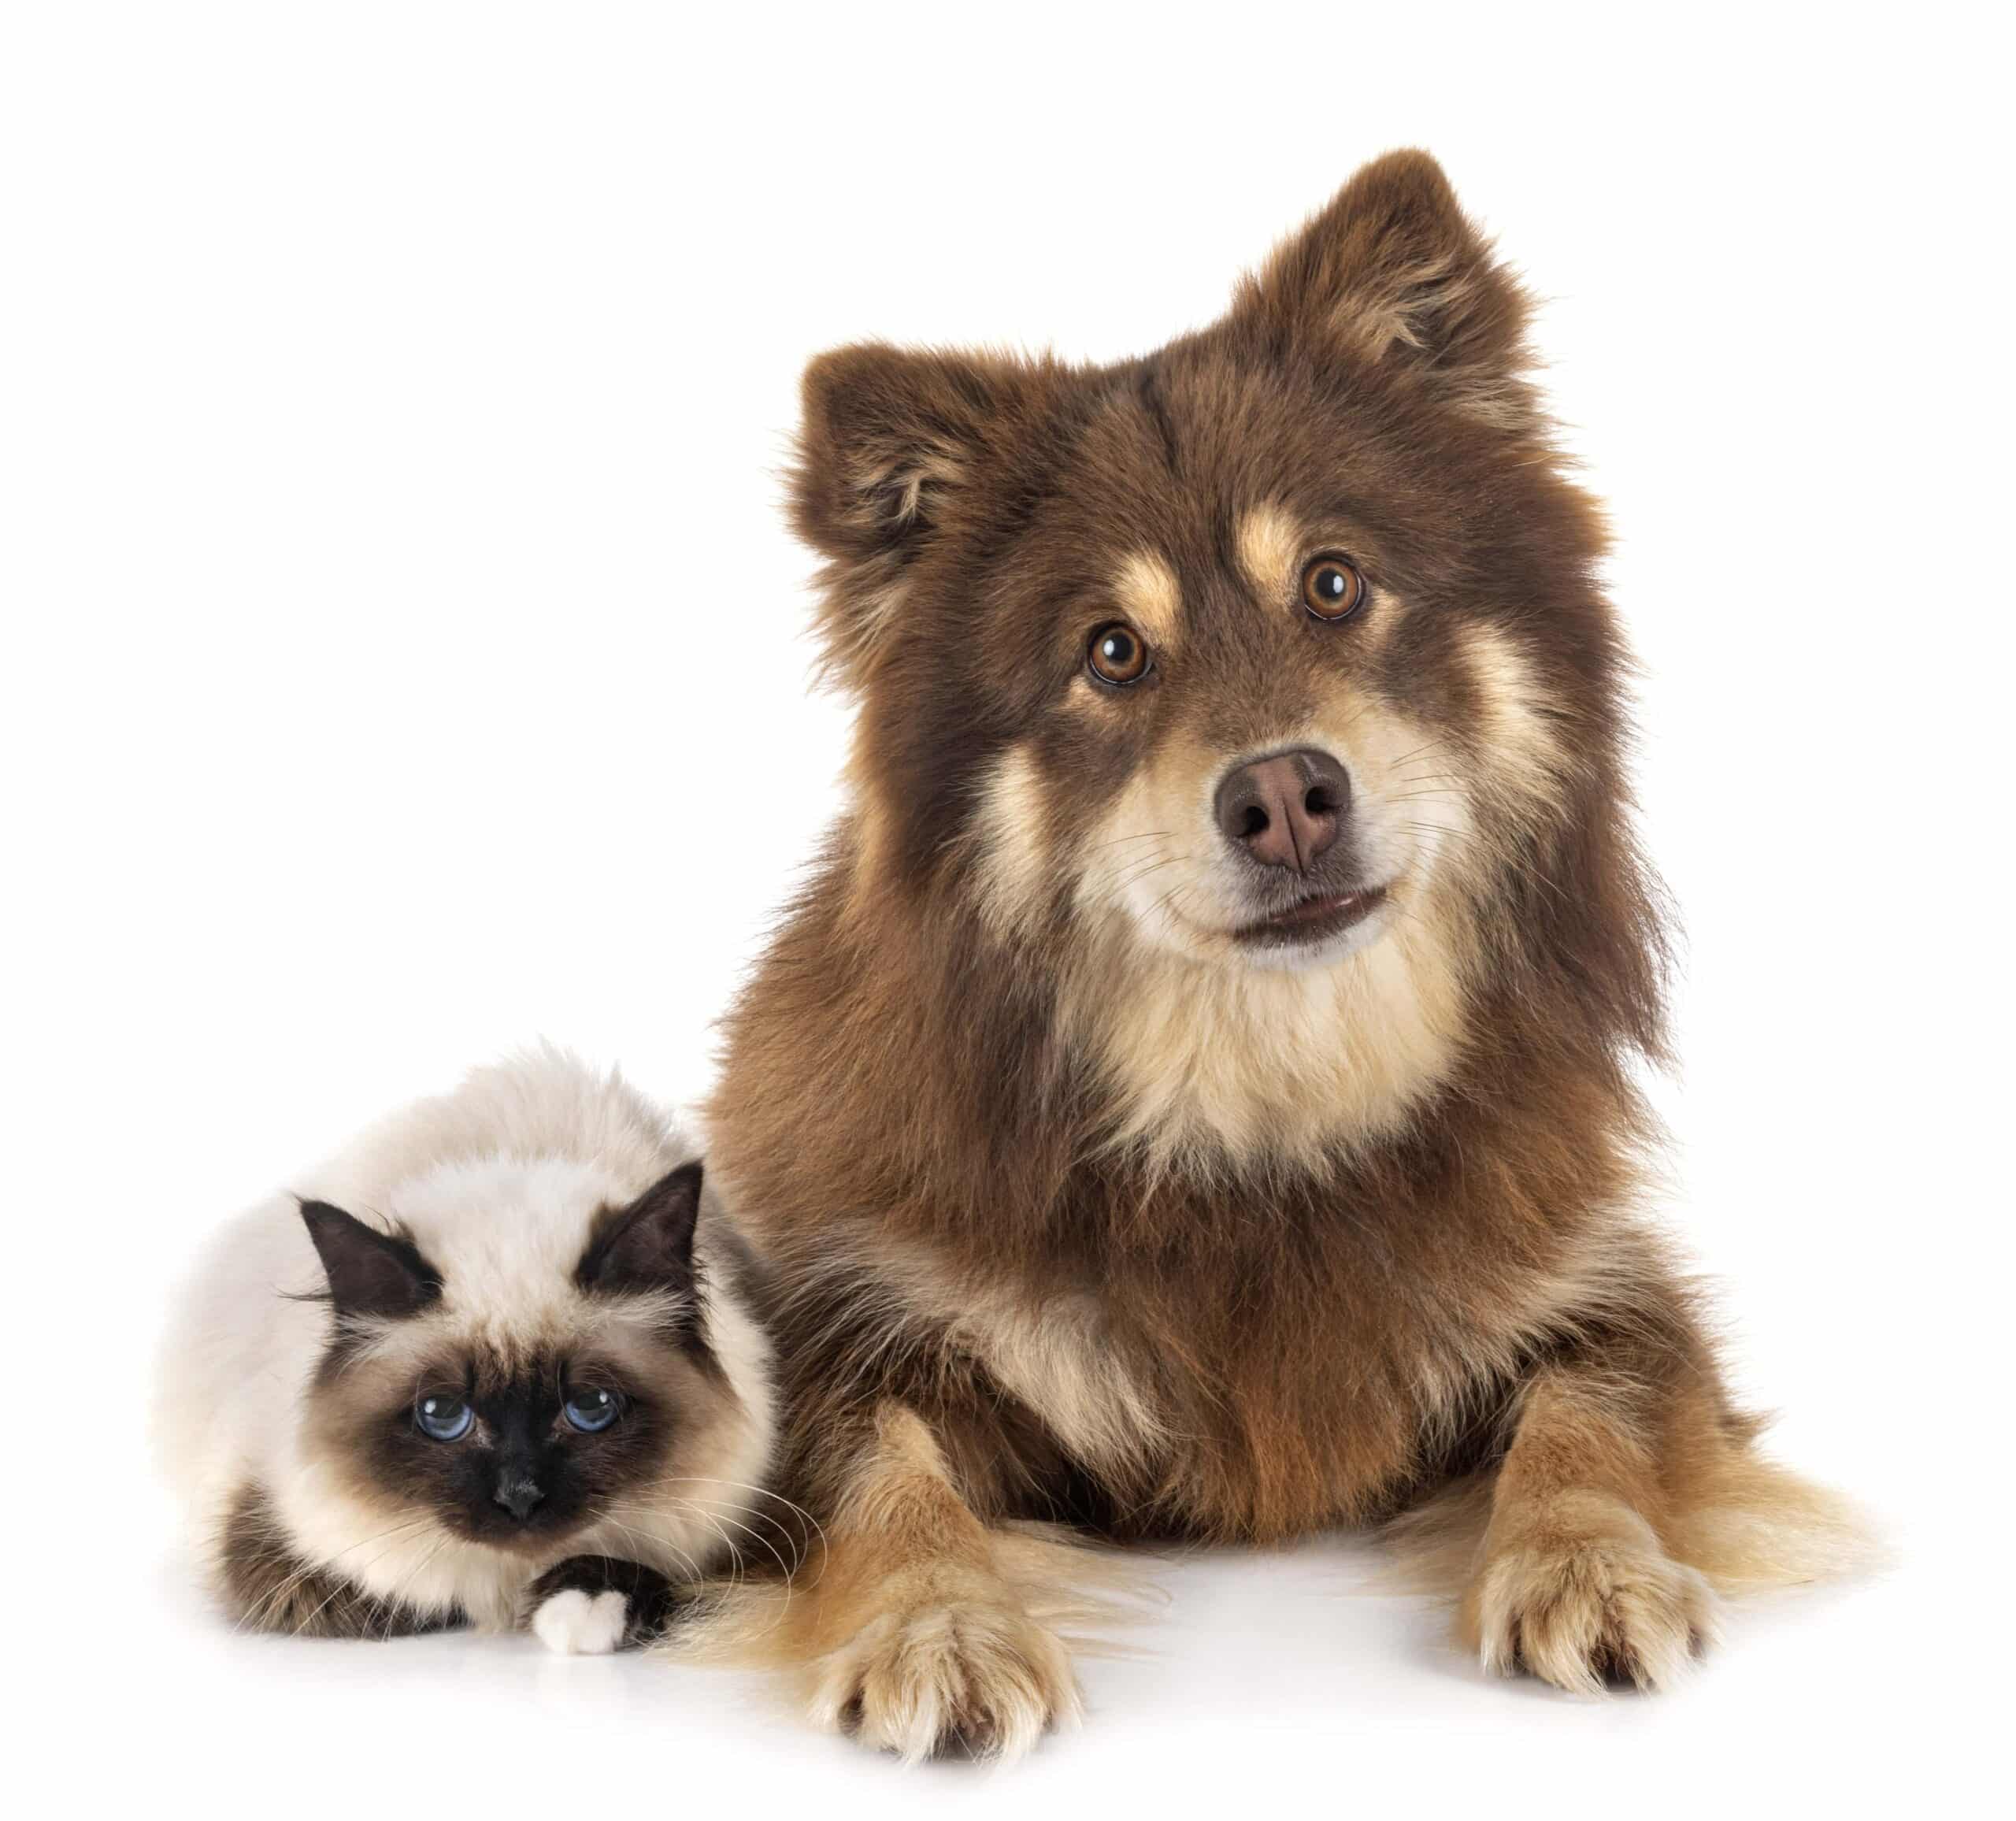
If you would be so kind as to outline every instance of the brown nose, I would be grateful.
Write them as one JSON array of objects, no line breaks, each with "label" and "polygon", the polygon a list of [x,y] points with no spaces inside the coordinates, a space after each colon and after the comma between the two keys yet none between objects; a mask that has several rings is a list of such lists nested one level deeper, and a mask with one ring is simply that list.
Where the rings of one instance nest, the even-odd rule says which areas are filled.
[{"label": "brown nose", "polygon": [[1262,864],[1304,872],[1335,843],[1350,795],[1349,776],[1339,760],[1317,749],[1306,747],[1274,755],[1238,769],[1225,777],[1216,796],[1217,822],[1227,839]]}]

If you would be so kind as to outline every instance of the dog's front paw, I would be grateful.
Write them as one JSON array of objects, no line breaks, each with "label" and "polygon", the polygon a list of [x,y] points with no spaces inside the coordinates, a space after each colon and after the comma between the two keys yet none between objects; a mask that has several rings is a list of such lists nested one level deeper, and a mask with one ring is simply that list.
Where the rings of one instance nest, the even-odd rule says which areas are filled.
[{"label": "dog's front paw", "polygon": [[1076,1726],[1080,1716],[1080,1697],[1065,1645],[1052,1631],[1030,1617],[1010,1589],[986,1576],[976,1576],[873,1618],[820,1663],[813,1703],[814,1721],[912,1762],[951,1750],[1006,1760],[1023,1755],[1050,1727]]},{"label": "dog's front paw", "polygon": [[1647,1689],[1670,1686],[1717,1632],[1714,1597],[1699,1573],[1666,1557],[1647,1526],[1641,1533],[1628,1527],[1528,1538],[1492,1551],[1466,1599],[1466,1626],[1487,1671],[1506,1675],[1525,1671],[1572,1693],[1597,1693],[1606,1684],[1628,1682]]},{"label": "dog's front paw", "polygon": [[610,1589],[591,1594],[579,1589],[565,1589],[541,1600],[533,1611],[530,1628],[548,1649],[561,1655],[600,1655],[610,1653],[622,1647],[628,1626],[628,1601],[623,1593]]}]

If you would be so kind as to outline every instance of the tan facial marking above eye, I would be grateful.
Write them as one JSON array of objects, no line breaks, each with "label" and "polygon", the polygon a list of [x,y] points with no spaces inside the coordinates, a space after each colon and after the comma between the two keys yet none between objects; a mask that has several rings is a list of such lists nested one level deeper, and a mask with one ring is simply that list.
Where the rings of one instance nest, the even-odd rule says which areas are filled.
[{"label": "tan facial marking above eye", "polygon": [[1240,520],[1236,551],[1247,580],[1262,599],[1271,601],[1280,599],[1292,584],[1303,556],[1302,536],[1295,523],[1280,507],[1269,503],[1250,510]]},{"label": "tan facial marking above eye", "polygon": [[1136,552],[1125,559],[1115,577],[1113,592],[1117,618],[1130,624],[1154,651],[1169,648],[1177,639],[1181,614],[1180,588],[1173,571],[1164,560],[1151,553]]}]

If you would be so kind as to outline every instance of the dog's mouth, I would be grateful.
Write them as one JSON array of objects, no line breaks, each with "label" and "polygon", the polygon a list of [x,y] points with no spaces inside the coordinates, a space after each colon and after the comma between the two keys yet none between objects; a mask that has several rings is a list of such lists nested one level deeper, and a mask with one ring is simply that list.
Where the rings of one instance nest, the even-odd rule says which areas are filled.
[{"label": "dog's mouth", "polygon": [[1235,929],[1233,940],[1248,948],[1310,947],[1341,934],[1366,918],[1385,901],[1388,893],[1383,885],[1344,892],[1324,892],[1308,895],[1282,910]]}]

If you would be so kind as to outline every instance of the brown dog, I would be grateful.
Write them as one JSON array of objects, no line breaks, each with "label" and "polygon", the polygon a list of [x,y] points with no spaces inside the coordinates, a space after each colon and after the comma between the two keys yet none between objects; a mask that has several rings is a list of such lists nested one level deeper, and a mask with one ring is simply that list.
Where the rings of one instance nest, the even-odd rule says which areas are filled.
[{"label": "brown dog", "polygon": [[831,671],[860,701],[850,810],[735,1011],[714,1117],[714,1170],[779,1266],[797,1493],[824,1519],[828,1549],[802,1612],[821,1717],[914,1756],[957,1738],[1012,1752],[1076,1706],[1067,1655],[1040,1612],[1017,1518],[1065,1519],[1113,1534],[1262,1540],[1423,1509],[1463,1566],[1462,1626],[1488,1667],[1523,1667],[1567,1688],[1670,1680],[1714,1628],[1715,1587],[1805,1574],[1846,1531],[1827,1500],[1759,1459],[1681,1279],[1635,1215],[1651,1125],[1632,1070],[1663,1051],[1661,905],[1628,814],[1622,640],[1598,582],[1599,513],[1565,474],[1525,370],[1525,302],[1425,155],[1399,153],[1369,165],[1200,333],[1112,368],[850,347],[807,373],[795,521],[826,562],[821,629]]}]

